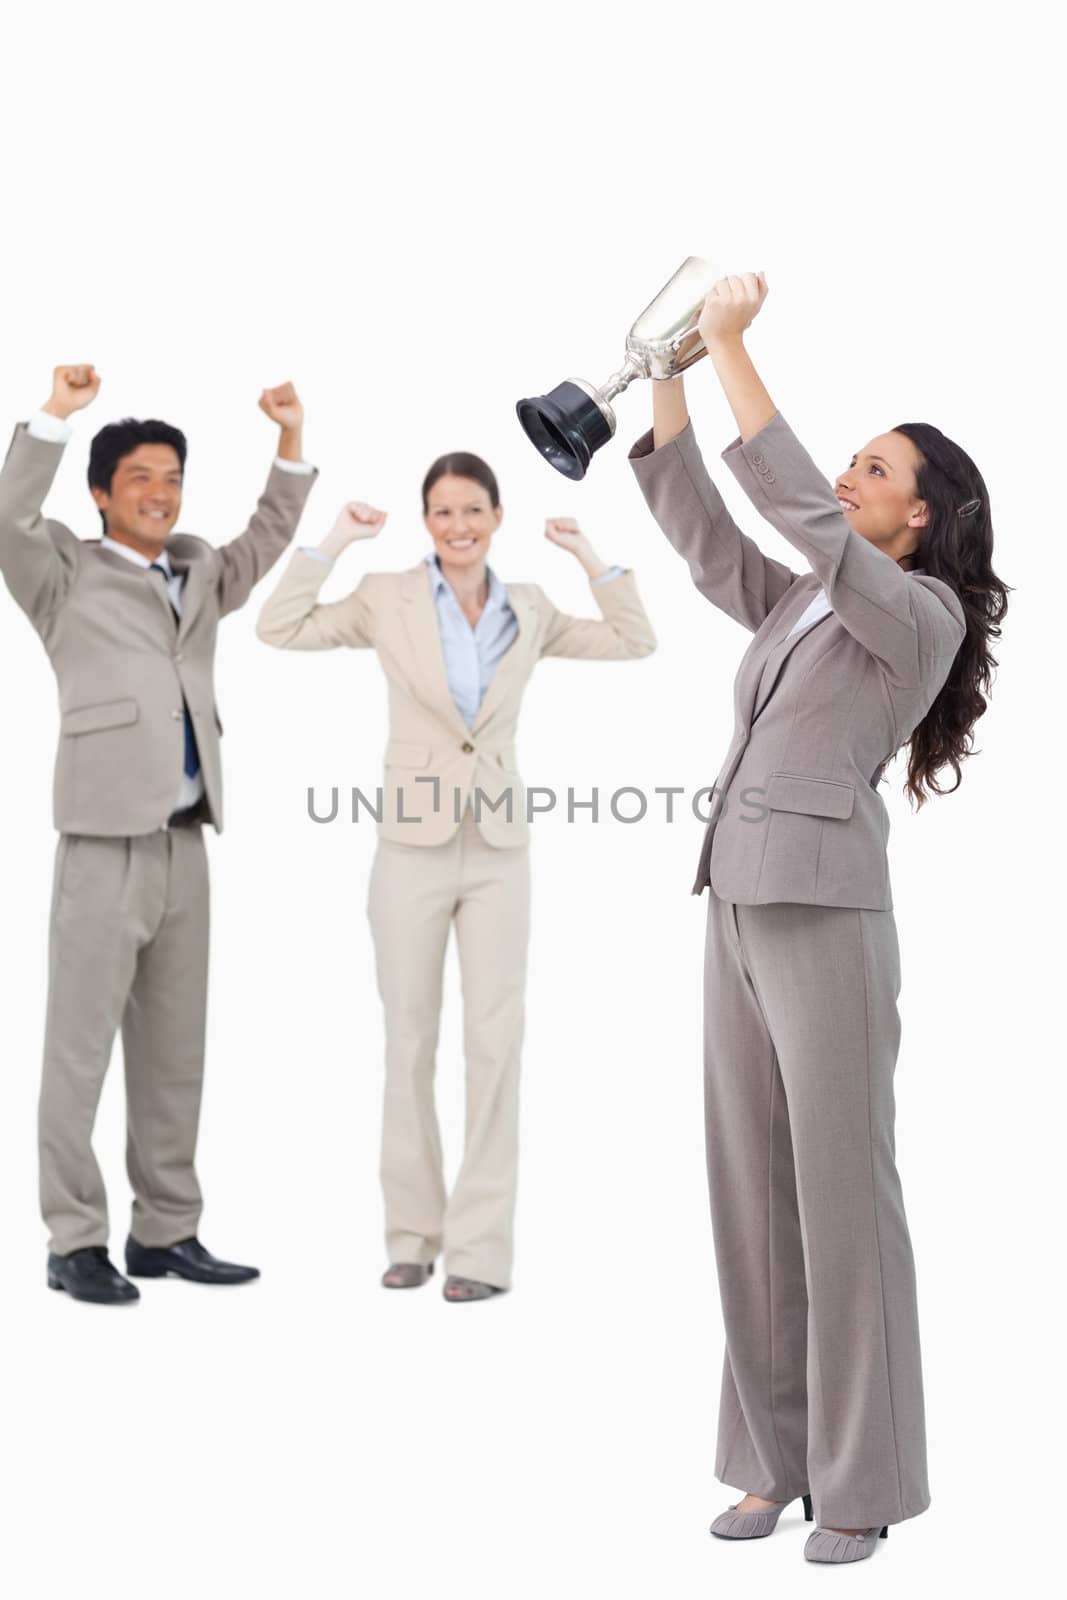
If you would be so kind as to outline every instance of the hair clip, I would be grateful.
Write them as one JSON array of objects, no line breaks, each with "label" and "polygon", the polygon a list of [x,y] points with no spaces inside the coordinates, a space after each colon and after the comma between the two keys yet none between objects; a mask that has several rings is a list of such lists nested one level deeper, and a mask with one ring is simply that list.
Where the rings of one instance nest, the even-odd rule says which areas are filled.
[{"label": "hair clip", "polygon": [[966,517],[975,513],[980,509],[982,502],[980,498],[974,498],[957,508],[957,515],[961,517]]}]

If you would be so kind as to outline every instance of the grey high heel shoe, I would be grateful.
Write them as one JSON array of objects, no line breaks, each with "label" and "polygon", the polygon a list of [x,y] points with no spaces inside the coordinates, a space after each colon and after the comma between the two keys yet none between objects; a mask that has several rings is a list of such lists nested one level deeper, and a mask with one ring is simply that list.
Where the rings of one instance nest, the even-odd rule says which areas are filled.
[{"label": "grey high heel shoe", "polygon": [[888,1525],[876,1526],[857,1534],[843,1534],[830,1529],[818,1527],[811,1533],[805,1545],[804,1556],[810,1561],[838,1564],[863,1560],[872,1555],[879,1538],[884,1539],[888,1537]]},{"label": "grey high heel shoe", "polygon": [[502,1287],[458,1275],[448,1275],[443,1288],[443,1297],[451,1303],[461,1303],[478,1300],[483,1300],[505,1292]]},{"label": "grey high heel shoe", "polygon": [[[788,1502],[781,1502],[763,1510],[739,1511],[732,1505],[710,1524],[710,1534],[722,1539],[747,1539],[764,1537],[773,1532],[781,1514]],[[812,1502],[809,1493],[802,1496],[805,1521],[813,1520]]]},{"label": "grey high heel shoe", "polygon": [[434,1267],[432,1262],[427,1264],[409,1263],[392,1263],[381,1278],[381,1286],[392,1289],[406,1289],[422,1286],[433,1273]]}]

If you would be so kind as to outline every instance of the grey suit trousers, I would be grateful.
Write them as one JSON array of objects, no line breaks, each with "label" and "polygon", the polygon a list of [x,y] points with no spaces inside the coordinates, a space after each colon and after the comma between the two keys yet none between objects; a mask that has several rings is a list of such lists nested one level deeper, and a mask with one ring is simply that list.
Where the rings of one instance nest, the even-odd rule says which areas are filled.
[{"label": "grey suit trousers", "polygon": [[61,834],[57,844],[52,905],[46,1033],[39,1115],[41,1207],[56,1254],[108,1242],[108,1214],[104,1182],[90,1144],[96,1112],[116,1033],[122,1030],[127,1106],[127,1166],[134,1197],[131,1232],[143,1245],[165,1246],[196,1234],[202,1201],[194,1166],[203,1076],[208,960],[209,902],[208,867],[200,824],[123,838]]},{"label": "grey suit trousers", "polygon": [[896,1523],[922,1512],[929,1504],[914,1264],[895,1158],[893,1077],[899,1040],[899,952],[893,912],[783,902],[751,906],[725,900],[709,888],[705,973],[705,1099],[709,1190],[726,1342],[715,1471],[721,1482],[781,1502],[810,1491],[819,1524],[847,1528]]}]

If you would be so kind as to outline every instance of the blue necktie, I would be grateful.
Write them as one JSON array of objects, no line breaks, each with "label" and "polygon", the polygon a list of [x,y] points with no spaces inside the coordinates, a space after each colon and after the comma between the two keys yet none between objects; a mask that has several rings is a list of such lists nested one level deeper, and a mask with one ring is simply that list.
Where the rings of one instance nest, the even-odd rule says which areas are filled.
[{"label": "blue necktie", "polygon": [[[183,696],[184,746],[184,756],[183,769],[186,776],[190,778],[195,776],[200,766],[198,752],[190,714]],[[166,568],[159,563],[153,562],[150,567],[164,576],[165,583],[169,584],[169,578]],[[171,597],[168,585],[167,596],[177,620],[180,615]]]}]

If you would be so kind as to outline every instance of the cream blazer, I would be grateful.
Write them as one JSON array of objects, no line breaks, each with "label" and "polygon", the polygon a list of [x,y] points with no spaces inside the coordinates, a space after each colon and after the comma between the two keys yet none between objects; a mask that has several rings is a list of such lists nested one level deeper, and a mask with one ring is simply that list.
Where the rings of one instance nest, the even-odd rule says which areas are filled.
[{"label": "cream blazer", "polygon": [[508,599],[518,623],[517,637],[499,662],[472,727],[468,729],[450,694],[428,568],[425,562],[403,572],[370,574],[344,599],[322,604],[317,595],[335,564],[297,550],[259,617],[256,634],[266,643],[286,649],[374,648],[385,672],[389,688],[390,735],[386,751],[379,836],[402,843],[429,846],[444,844],[459,827],[468,798],[473,794],[480,831],[487,842],[499,847],[518,847],[529,841],[525,791],[516,764],[515,737],[521,697],[535,665],[544,655],[595,660],[631,660],[651,654],[657,644],[631,572],[591,587],[603,618],[587,619],[561,613],[537,584],[507,584]]}]

